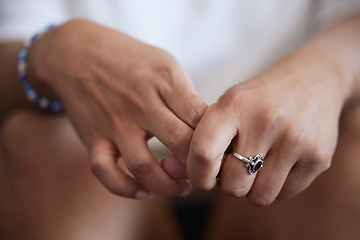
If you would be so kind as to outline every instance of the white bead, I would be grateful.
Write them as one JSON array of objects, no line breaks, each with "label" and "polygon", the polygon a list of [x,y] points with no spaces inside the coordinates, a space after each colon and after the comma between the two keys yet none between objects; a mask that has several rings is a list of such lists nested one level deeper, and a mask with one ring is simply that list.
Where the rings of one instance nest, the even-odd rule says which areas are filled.
[{"label": "white bead", "polygon": [[26,63],[22,61],[19,62],[17,68],[18,66],[18,72],[21,74],[25,74],[26,68]]},{"label": "white bead", "polygon": [[37,96],[36,92],[32,90],[33,91],[30,91],[26,93],[27,97],[27,99],[31,101],[35,101]]},{"label": "white bead", "polygon": [[40,108],[44,109],[48,108],[49,104],[49,100],[43,97],[39,100],[39,103],[38,103],[40,107]]}]

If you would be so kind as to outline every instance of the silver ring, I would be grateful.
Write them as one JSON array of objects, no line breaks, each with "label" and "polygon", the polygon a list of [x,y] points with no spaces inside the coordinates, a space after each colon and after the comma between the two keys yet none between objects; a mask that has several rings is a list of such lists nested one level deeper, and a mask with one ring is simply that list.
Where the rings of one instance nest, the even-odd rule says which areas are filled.
[{"label": "silver ring", "polygon": [[245,162],[246,163],[246,167],[248,167],[249,173],[252,174],[256,173],[259,169],[263,167],[263,162],[264,158],[262,154],[261,153],[253,157],[246,158],[235,152],[233,152],[233,155],[240,160]]}]

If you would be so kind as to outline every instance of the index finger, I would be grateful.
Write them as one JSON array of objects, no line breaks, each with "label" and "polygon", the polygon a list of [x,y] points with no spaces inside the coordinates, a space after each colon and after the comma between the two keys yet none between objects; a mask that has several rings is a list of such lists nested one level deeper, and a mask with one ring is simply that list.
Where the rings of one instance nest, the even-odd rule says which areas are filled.
[{"label": "index finger", "polygon": [[226,151],[232,140],[237,134],[238,124],[235,123],[233,114],[220,106],[220,104],[216,103],[208,108],[208,109],[204,114],[197,127],[194,132],[190,147],[189,156],[188,155],[187,165],[188,177],[195,188],[206,191],[212,189],[216,184],[216,177],[220,169],[222,157],[225,151]]},{"label": "index finger", "polygon": [[114,147],[112,143],[105,139],[98,139],[94,145],[93,149],[91,151],[90,162],[90,166],[93,173],[108,190],[113,193],[117,195],[130,198],[147,199],[151,199],[151,193],[140,183],[136,181],[128,175],[118,166],[116,162],[116,157],[117,159],[119,154],[115,153]]},{"label": "index finger", "polygon": [[161,96],[166,104],[176,116],[193,129],[195,129],[203,114],[207,107],[207,105],[197,92],[195,88],[190,79],[182,69],[179,65],[178,68],[173,71],[172,81],[167,82],[167,84],[160,85],[160,92]]}]

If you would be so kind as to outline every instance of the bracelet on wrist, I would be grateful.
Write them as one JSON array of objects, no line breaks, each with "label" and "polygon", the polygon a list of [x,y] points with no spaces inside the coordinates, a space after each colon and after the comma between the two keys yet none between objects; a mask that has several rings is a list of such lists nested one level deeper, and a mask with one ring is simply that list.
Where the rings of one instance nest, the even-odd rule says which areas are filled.
[{"label": "bracelet on wrist", "polygon": [[55,112],[59,112],[63,111],[63,104],[59,101],[52,101],[45,97],[38,94],[33,88],[28,81],[26,72],[27,60],[27,54],[28,50],[32,43],[39,39],[44,34],[51,29],[55,28],[57,25],[52,24],[47,26],[41,31],[35,34],[26,41],[24,43],[21,48],[19,52],[18,59],[18,63],[17,67],[19,80],[21,84],[25,94],[28,100],[39,106],[41,109],[48,110]]}]

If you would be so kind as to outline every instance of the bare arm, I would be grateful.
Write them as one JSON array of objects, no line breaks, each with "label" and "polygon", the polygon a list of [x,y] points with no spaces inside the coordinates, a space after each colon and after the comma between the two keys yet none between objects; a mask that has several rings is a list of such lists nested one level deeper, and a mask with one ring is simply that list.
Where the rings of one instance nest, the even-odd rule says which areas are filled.
[{"label": "bare arm", "polygon": [[[45,34],[30,47],[27,58],[27,72],[30,82],[39,93],[50,98],[60,99],[64,105],[68,117],[91,154],[90,165],[93,172],[110,191],[118,195],[133,198],[148,198],[152,193],[165,197],[177,197],[189,192],[188,182],[171,178],[162,168],[148,149],[147,140],[154,135],[184,162],[187,156],[193,130],[207,106],[197,93],[189,78],[175,58],[163,50],[146,44],[124,34],[86,20],[74,20],[58,27]],[[12,43],[1,46],[0,51],[1,66],[0,70],[1,98],[0,113],[2,117],[14,110],[24,107],[37,109],[27,102],[18,81],[16,68],[19,43]],[[120,158],[126,163],[126,167],[133,176],[128,175],[118,164]]]},{"label": "bare arm", "polygon": [[332,64],[334,69],[340,73],[343,72],[343,77],[339,77],[338,80],[343,82],[345,86],[348,82],[347,89],[348,93],[343,102],[349,103],[359,100],[360,96],[360,15],[357,16],[339,24],[323,34],[303,48],[303,52],[310,58],[318,59],[320,64],[323,60]]},{"label": "bare arm", "polygon": [[[320,36],[259,75],[228,90],[217,102],[209,107],[196,128],[191,144],[187,167],[189,179],[195,187],[208,191],[217,185],[216,177],[221,168],[219,183],[224,192],[235,197],[247,196],[250,202],[256,205],[263,206],[270,204],[276,198],[280,199],[290,197],[305,189],[321,173],[330,167],[338,136],[339,119],[346,106],[356,103],[360,100],[360,16],[342,23]],[[244,162],[238,159],[232,154],[225,154],[224,159],[220,159],[230,144],[234,151],[248,158],[261,153],[265,156],[263,169],[251,176]]]}]

